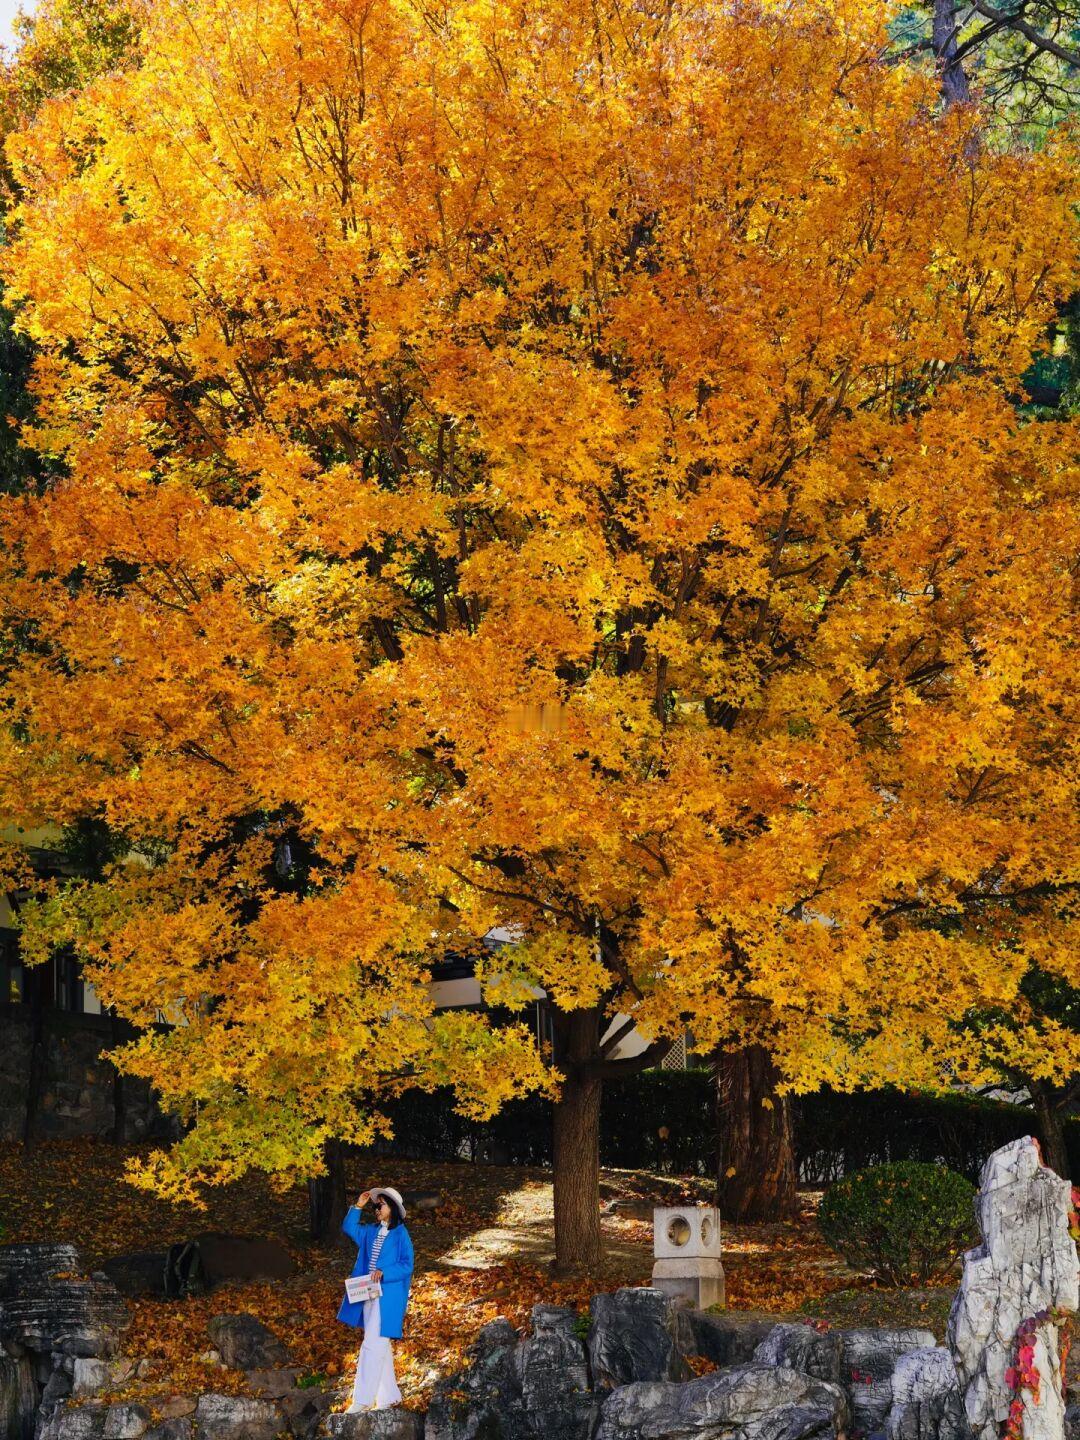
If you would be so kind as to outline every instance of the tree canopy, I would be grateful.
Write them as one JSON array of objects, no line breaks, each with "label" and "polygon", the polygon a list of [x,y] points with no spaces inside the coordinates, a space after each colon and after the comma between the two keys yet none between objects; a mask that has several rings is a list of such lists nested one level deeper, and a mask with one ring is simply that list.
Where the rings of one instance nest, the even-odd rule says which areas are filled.
[{"label": "tree canopy", "polygon": [[[982,144],[977,112],[939,109],[935,79],[890,62],[880,20],[854,0],[735,6],[534,0],[419,8],[403,0],[160,0],[144,18],[137,63],[45,105],[7,149],[22,194],[5,268],[22,326],[38,347],[33,443],[61,473],[42,495],[3,504],[0,807],[14,816],[101,817],[133,846],[104,882],[69,885],[29,913],[27,945],[77,940],[102,999],[143,1025],[167,1016],[123,1057],[195,1125],[148,1177],[175,1190],[256,1164],[285,1175],[311,1167],[326,1136],[369,1137],[387,1086],[452,1082],[479,1114],[551,1075],[526,1032],[465,1014],[431,1016],[430,960],[500,923],[522,941],[479,969],[489,1000],[518,1006],[540,985],[554,1002],[557,1077],[568,1087],[616,1072],[605,1018],[622,1013],[661,1045],[689,1025],[699,1047],[763,1043],[797,1086],[980,1078],[993,1037],[955,1025],[969,1010],[1021,1006],[1030,967],[1075,984],[1077,426],[1024,422],[1015,405],[1022,375],[1076,274],[1076,159],[1064,136],[1034,153]],[[1060,1026],[1027,1058],[1058,1077],[1076,1068],[1077,1035]],[[1010,1025],[998,1037],[1011,1059],[1032,1037]],[[303,884],[279,885],[303,853]]]}]

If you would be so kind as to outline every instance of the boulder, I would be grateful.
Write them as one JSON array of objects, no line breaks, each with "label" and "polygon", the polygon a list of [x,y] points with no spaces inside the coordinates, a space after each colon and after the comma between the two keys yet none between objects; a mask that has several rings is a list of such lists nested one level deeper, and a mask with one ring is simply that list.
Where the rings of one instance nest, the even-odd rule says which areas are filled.
[{"label": "boulder", "polygon": [[892,1404],[892,1375],[901,1356],[911,1351],[935,1347],[934,1333],[924,1329],[896,1329],[854,1328],[839,1331],[841,1346],[841,1383],[850,1397],[856,1430],[869,1434],[882,1429]]},{"label": "boulder", "polygon": [[0,1246],[0,1339],[28,1350],[72,1356],[110,1356],[118,1351],[121,1332],[130,1321],[121,1295],[108,1280],[82,1275],[80,1258],[74,1247],[66,1244],[18,1244]]},{"label": "boulder", "polygon": [[199,1397],[194,1416],[196,1431],[201,1440],[274,1440],[289,1433],[280,1409],[270,1401],[222,1394],[206,1394]]},{"label": "boulder", "polygon": [[49,1375],[41,1392],[40,1407],[43,1411],[48,1411],[57,1404],[71,1396],[73,1391],[73,1382],[72,1377],[62,1365],[58,1365]]},{"label": "boulder", "polygon": [[594,1388],[602,1390],[639,1381],[676,1381],[686,1379],[690,1372],[676,1342],[677,1312],[664,1292],[647,1287],[627,1288],[594,1297],[591,1303],[591,1323],[588,1340],[589,1358]]},{"label": "boulder", "polygon": [[389,1409],[353,1414],[339,1413],[331,1414],[327,1420],[327,1433],[334,1440],[423,1440],[423,1418],[416,1413],[394,1407]]},{"label": "boulder", "polygon": [[506,1319],[500,1318],[483,1327],[469,1351],[467,1369],[436,1384],[426,1419],[425,1440],[517,1440],[517,1419],[520,1412],[520,1383],[514,1366],[514,1353],[518,1344],[518,1334]]},{"label": "boulder", "polygon": [[247,1236],[213,1232],[202,1232],[194,1237],[192,1242],[198,1249],[207,1283],[213,1285],[226,1281],[284,1280],[296,1275],[297,1264],[281,1241],[268,1237]]},{"label": "boulder", "polygon": [[842,1341],[839,1333],[831,1330],[822,1330],[806,1324],[782,1323],[776,1325],[754,1350],[753,1359],[757,1363],[784,1366],[815,1378],[837,1384],[841,1384]]},{"label": "boulder", "polygon": [[17,1359],[0,1355],[0,1434],[8,1440],[33,1440],[38,1399],[38,1391],[29,1360],[24,1357]]},{"label": "boulder", "polygon": [[535,1436],[539,1440],[589,1440],[594,1422],[594,1400],[590,1389],[588,1364],[585,1347],[575,1330],[578,1318],[575,1311],[538,1303],[533,1309],[531,1334],[515,1347],[512,1366],[520,1388],[521,1417],[518,1432],[523,1437]]},{"label": "boulder", "polygon": [[305,1387],[287,1392],[278,1398],[279,1407],[285,1416],[291,1434],[305,1440],[316,1435],[320,1428],[323,1418],[330,1410],[335,1398],[332,1392],[315,1387]]},{"label": "boulder", "polygon": [[571,1310],[544,1304],[533,1307],[531,1334],[521,1341],[506,1319],[495,1321],[480,1333],[465,1371],[436,1385],[426,1424],[426,1440],[589,1440],[595,1423],[595,1403],[590,1389],[586,1349],[576,1332],[579,1317]]},{"label": "boulder", "polygon": [[165,1280],[168,1257],[168,1251],[141,1251],[118,1255],[103,1262],[98,1273],[113,1283],[123,1296],[134,1297],[165,1294]]},{"label": "boulder", "polygon": [[266,1325],[250,1313],[215,1315],[208,1324],[209,1334],[225,1366],[236,1369],[264,1371],[278,1369],[288,1363],[289,1355],[283,1343]]},{"label": "boulder", "polygon": [[66,1404],[61,1404],[47,1414],[43,1413],[36,1434],[36,1440],[103,1440],[103,1431],[108,1407],[97,1405],[84,1405],[73,1408]]},{"label": "boulder", "polygon": [[766,1317],[741,1315],[729,1312],[702,1311],[686,1305],[675,1305],[674,1310],[677,1345],[684,1356],[700,1356],[720,1367],[749,1363],[757,1348],[776,1327],[777,1321]]},{"label": "boulder", "polygon": [[617,1388],[604,1402],[595,1440],[722,1440],[827,1440],[847,1434],[850,1414],[846,1398],[841,1388],[785,1368],[753,1364],[735,1367],[680,1384],[660,1382],[632,1383]]},{"label": "boulder", "polygon": [[164,1420],[186,1417],[190,1416],[194,1413],[197,1403],[195,1397],[184,1395],[174,1395],[154,1402],[154,1410],[159,1417]]},{"label": "boulder", "polygon": [[109,1387],[110,1381],[110,1371],[108,1363],[101,1359],[93,1357],[86,1358],[78,1357],[74,1362],[72,1393],[78,1398],[85,1398]]},{"label": "boulder", "polygon": [[909,1351],[899,1358],[892,1377],[892,1400],[885,1425],[885,1440],[970,1440],[970,1434],[955,1368],[949,1350],[940,1347]]},{"label": "boulder", "polygon": [[144,1433],[143,1440],[192,1440],[193,1434],[192,1420],[188,1417],[184,1416],[163,1420]]},{"label": "boulder", "polygon": [[149,1410],[143,1405],[131,1403],[109,1405],[106,1415],[101,1440],[140,1440],[150,1425],[151,1417]]},{"label": "boulder", "polygon": [[1024,1440],[1061,1440],[1066,1420],[1059,1331],[1062,1316],[1078,1309],[1080,1271],[1075,1244],[1070,1236],[1071,1186],[1042,1164],[1036,1141],[1027,1136],[997,1150],[982,1168],[976,1210],[984,1243],[965,1254],[961,1283],[949,1318],[947,1337],[964,1398],[965,1409],[975,1440],[997,1440],[1015,1395],[1006,1373],[1017,1364],[1019,1348],[1031,1348],[1031,1362],[1040,1375],[1040,1403],[1035,1405],[1027,1388],[1019,1393]]},{"label": "boulder", "polygon": [[303,1373],[298,1367],[269,1369],[249,1369],[247,1376],[249,1386],[254,1394],[267,1398],[279,1398],[295,1388],[298,1376]]}]

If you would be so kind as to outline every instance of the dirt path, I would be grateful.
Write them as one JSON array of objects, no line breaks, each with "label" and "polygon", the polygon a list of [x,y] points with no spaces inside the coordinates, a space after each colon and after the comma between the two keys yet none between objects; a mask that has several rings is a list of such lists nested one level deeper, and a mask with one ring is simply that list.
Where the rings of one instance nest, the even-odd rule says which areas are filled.
[{"label": "dirt path", "polygon": [[[540,1267],[554,1260],[553,1231],[553,1188],[550,1182],[531,1181],[505,1195],[494,1222],[470,1234],[452,1247],[434,1262],[441,1268],[481,1270],[511,1260],[522,1260]],[[652,1274],[652,1225],[643,1220],[604,1216],[601,1223],[605,1247],[605,1266],[618,1270],[620,1274],[632,1273],[643,1282]]]}]

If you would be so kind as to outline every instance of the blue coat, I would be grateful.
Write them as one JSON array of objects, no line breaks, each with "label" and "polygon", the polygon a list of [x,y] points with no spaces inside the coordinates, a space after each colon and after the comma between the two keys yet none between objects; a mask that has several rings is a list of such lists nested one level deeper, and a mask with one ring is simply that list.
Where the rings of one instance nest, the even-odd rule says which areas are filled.
[{"label": "blue coat", "polygon": [[[413,1246],[407,1230],[402,1224],[388,1230],[376,1265],[382,1272],[382,1294],[380,1302],[380,1332],[384,1338],[401,1339],[414,1262]],[[359,1210],[351,1206],[345,1217],[342,1229],[359,1247],[356,1261],[351,1272],[352,1276],[367,1274],[371,1267],[370,1258],[373,1244],[379,1228],[378,1224],[361,1224]],[[349,1302],[346,1294],[336,1318],[353,1327],[363,1326],[363,1302]]]}]

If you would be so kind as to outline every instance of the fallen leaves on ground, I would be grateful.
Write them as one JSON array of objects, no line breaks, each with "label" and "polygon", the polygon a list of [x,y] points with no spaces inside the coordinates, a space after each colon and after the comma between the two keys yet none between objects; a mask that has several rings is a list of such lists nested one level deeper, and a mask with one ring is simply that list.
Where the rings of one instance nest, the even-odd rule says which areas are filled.
[{"label": "fallen leaves on ground", "polygon": [[[242,1393],[247,1377],[201,1358],[212,1348],[207,1323],[218,1313],[252,1312],[281,1337],[295,1365],[346,1390],[352,1379],[360,1333],[335,1321],[353,1255],[350,1246],[316,1247],[307,1239],[307,1196],[302,1187],[279,1195],[258,1175],[210,1192],[206,1211],[162,1202],[122,1181],[123,1166],[132,1149],[84,1140],[7,1146],[0,1154],[0,1219],[8,1241],[71,1241],[89,1269],[124,1250],[159,1250],[203,1230],[275,1236],[285,1242],[299,1263],[299,1274],[285,1282],[222,1285],[205,1295],[182,1300],[146,1299],[129,1302],[132,1320],[124,1351],[152,1362],[154,1372],[121,1393]],[[409,1216],[418,1261],[403,1340],[395,1346],[397,1373],[407,1407],[422,1408],[438,1378],[457,1372],[482,1326],[502,1315],[523,1330],[536,1303],[566,1305],[584,1315],[597,1291],[648,1283],[652,1264],[652,1222],[636,1216],[606,1215],[601,1223],[610,1249],[599,1277],[557,1281],[535,1258],[500,1253],[475,1269],[453,1266],[448,1259],[465,1241],[477,1241],[511,1212],[544,1229],[550,1205],[551,1173],[537,1169],[361,1159],[350,1174],[351,1193],[372,1183],[393,1183],[403,1190],[438,1191],[439,1211]],[[724,1226],[723,1251],[730,1307],[784,1315],[852,1284],[855,1276],[823,1243],[813,1221],[818,1196],[806,1195],[797,1218],[779,1225]],[[604,1171],[605,1197],[667,1204],[708,1199],[708,1183],[625,1171]]]}]

